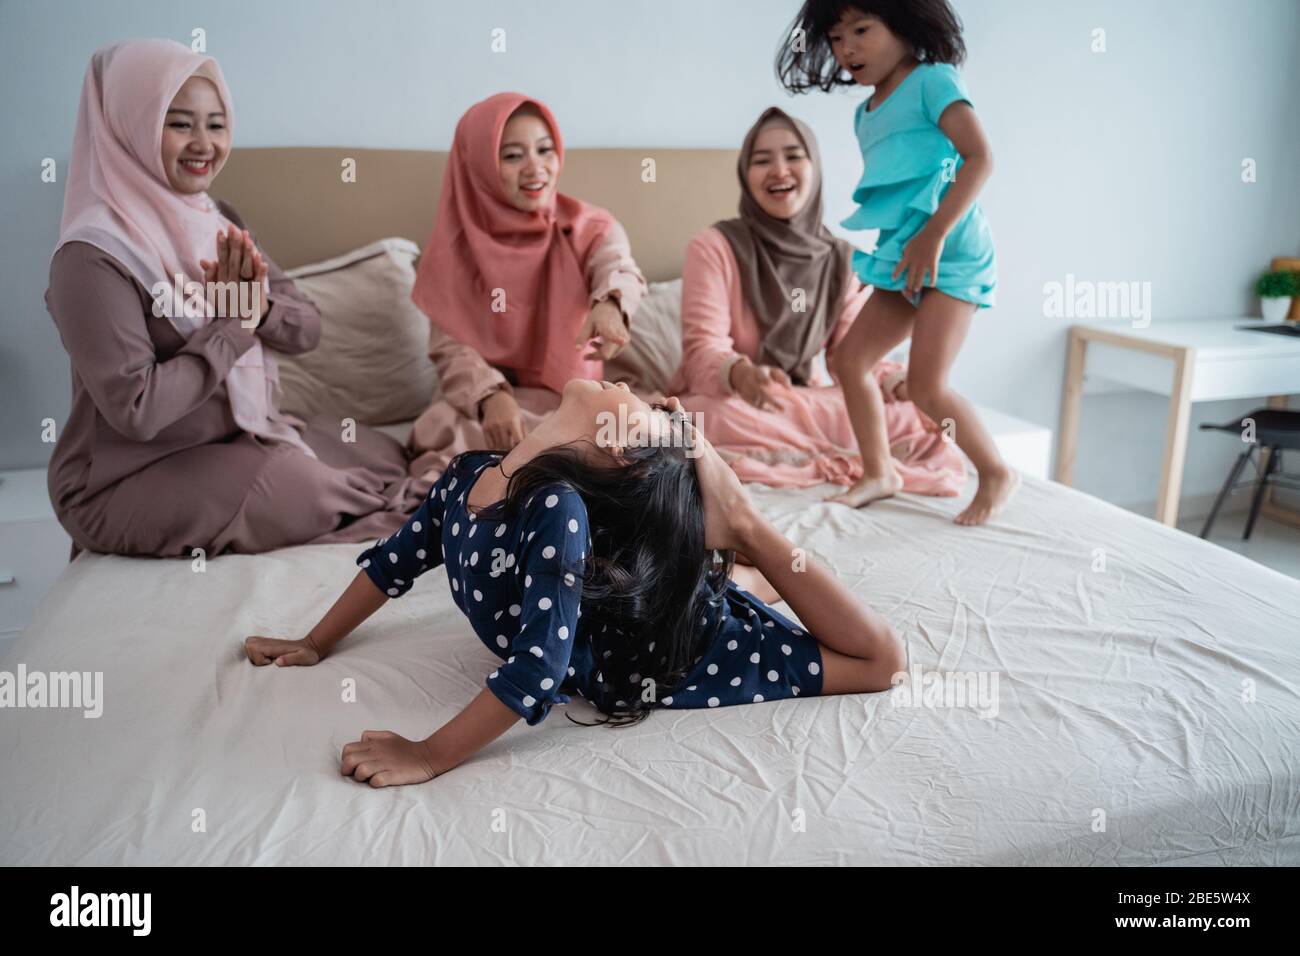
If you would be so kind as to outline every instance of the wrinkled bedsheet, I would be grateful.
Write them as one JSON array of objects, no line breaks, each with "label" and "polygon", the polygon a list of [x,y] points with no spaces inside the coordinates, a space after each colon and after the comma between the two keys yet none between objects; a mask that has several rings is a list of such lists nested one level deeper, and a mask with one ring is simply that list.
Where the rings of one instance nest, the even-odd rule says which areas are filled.
[{"label": "wrinkled bedsheet", "polygon": [[[456,610],[441,572],[425,576],[410,595],[385,607],[316,668],[253,668],[240,646],[247,634],[300,637],[355,574],[352,545],[315,546],[210,560],[200,574],[189,563],[83,555],[70,565],[0,664],[0,670],[103,672],[103,715],[92,719],[73,709],[0,709],[0,864],[1064,864],[1069,865],[1300,864],[1300,583],[1239,556],[1054,483],[1031,480],[993,527],[964,529],[950,523],[964,500],[903,496],[857,511],[820,502],[830,486],[796,492],[754,487],[755,500],[783,531],[889,618],[906,642],[912,670],[900,691],[657,714],[632,729],[586,728],[568,721],[594,715],[579,698],[532,729],[521,723],[464,765],[424,785],[375,791],[338,774],[339,750],[369,728],[425,737],[475,696],[495,661]],[[929,698],[921,690],[961,685],[974,699]]]}]

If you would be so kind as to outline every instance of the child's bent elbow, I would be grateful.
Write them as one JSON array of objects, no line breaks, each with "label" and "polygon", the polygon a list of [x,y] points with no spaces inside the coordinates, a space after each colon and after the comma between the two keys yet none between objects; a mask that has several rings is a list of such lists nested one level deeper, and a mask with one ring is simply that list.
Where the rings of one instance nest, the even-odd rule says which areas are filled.
[{"label": "child's bent elbow", "polygon": [[905,649],[901,640],[891,625],[885,622],[878,626],[878,632],[875,638],[875,644],[878,649],[873,656],[873,661],[879,665],[879,669],[884,679],[884,689],[888,688],[893,675],[906,670],[907,664]]},{"label": "child's bent elbow", "polygon": [[900,656],[896,658],[891,656],[878,659],[872,662],[871,669],[867,679],[866,693],[877,693],[891,690],[894,686],[894,680],[896,675],[906,672],[906,659]]}]

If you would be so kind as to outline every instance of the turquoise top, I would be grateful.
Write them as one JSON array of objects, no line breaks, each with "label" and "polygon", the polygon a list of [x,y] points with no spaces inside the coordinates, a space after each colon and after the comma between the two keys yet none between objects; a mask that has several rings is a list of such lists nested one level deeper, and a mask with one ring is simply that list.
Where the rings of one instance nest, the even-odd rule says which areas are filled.
[{"label": "turquoise top", "polygon": [[[955,101],[972,102],[958,71],[949,64],[919,63],[881,104],[868,111],[869,99],[855,110],[854,129],[864,157],[864,171],[852,195],[859,208],[841,223],[852,230],[881,229],[876,250],[870,254],[855,251],[852,264],[862,282],[897,292],[904,287],[906,274],[891,278],[906,245],[929,220],[963,165],[959,152],[938,124],[943,111]],[[977,200],[970,207],[946,238],[940,258],[937,289],[985,308],[994,304],[996,277],[993,237]]]}]

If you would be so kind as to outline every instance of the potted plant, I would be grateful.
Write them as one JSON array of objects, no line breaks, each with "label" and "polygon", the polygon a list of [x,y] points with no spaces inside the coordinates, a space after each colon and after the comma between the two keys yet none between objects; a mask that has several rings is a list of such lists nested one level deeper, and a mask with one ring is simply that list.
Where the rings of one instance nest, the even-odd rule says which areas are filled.
[{"label": "potted plant", "polygon": [[1291,306],[1292,297],[1300,294],[1300,273],[1288,271],[1275,271],[1265,273],[1256,281],[1255,290],[1261,301],[1261,310],[1263,318],[1269,322],[1280,322],[1285,319]]}]

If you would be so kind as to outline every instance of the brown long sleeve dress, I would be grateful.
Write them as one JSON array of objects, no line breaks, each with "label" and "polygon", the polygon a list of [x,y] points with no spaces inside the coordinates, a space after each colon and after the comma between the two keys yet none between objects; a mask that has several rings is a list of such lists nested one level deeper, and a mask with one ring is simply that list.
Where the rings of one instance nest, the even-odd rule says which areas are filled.
[{"label": "brown long sleeve dress", "polygon": [[[312,350],[320,339],[320,313],[275,264],[269,264],[269,310],[257,329],[245,329],[238,318],[216,318],[184,340],[166,317],[154,316],[152,295],[117,259],[88,243],[68,242],[53,256],[46,302],[72,363],[72,408],[58,438],[48,472],[49,492],[56,514],[78,548],[130,556],[188,556],[198,547],[209,557],[226,552],[255,553],[298,544],[366,541],[391,534],[420,503],[432,483],[408,476],[406,456],[399,442],[358,424],[355,442],[344,442],[341,422],[314,420],[302,427],[302,437],[319,458],[315,461],[291,445],[263,440],[242,430],[233,419],[224,381],[235,361],[260,338],[265,347],[289,354]],[[222,213],[242,227],[233,210],[222,205]]]}]

